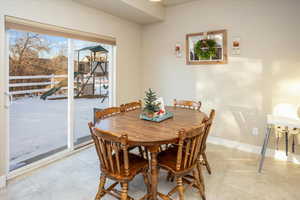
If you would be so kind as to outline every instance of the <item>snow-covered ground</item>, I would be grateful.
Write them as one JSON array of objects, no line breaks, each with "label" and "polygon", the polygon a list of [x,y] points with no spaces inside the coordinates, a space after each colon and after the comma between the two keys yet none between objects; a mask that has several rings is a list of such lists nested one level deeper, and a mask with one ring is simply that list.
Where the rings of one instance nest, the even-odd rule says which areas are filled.
[{"label": "snow-covered ground", "polygon": [[[11,168],[24,165],[23,161],[67,145],[67,100],[41,100],[37,98],[26,98],[13,101],[10,107],[10,164]],[[78,138],[90,135],[87,123],[93,120],[93,108],[104,108],[108,106],[108,100],[105,100],[102,104],[100,99],[75,99],[75,125],[74,129],[75,135],[75,143]]]}]

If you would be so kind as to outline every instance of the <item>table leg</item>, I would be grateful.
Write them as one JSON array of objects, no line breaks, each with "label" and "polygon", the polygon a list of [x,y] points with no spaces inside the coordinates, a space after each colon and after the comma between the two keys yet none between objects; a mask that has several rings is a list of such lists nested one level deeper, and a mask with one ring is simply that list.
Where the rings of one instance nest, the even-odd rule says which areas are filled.
[{"label": "table leg", "polygon": [[152,146],[154,147],[150,147],[149,149],[151,156],[151,192],[152,200],[157,200],[157,194],[158,176],[158,170],[157,155],[159,147],[160,146]]},{"label": "table leg", "polygon": [[262,148],[262,153],[260,162],[259,167],[258,173],[259,172],[260,174],[263,166],[263,165],[265,157],[265,155],[269,139],[271,131],[271,127],[269,127],[268,126],[267,131],[265,138],[265,141]]},{"label": "table leg", "polygon": [[279,143],[280,137],[276,137],[276,150],[279,150]]}]

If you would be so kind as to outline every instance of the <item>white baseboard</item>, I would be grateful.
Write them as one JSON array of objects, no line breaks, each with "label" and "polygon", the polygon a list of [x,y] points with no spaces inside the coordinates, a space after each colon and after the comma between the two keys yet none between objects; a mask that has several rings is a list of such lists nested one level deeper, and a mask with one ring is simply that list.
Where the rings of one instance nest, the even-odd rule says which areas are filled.
[{"label": "white baseboard", "polygon": [[[252,145],[235,141],[221,138],[219,137],[209,136],[207,140],[208,143],[225,146],[226,147],[235,149],[246,152],[258,154],[260,155],[261,151],[261,147],[260,146]],[[271,149],[267,149],[266,153],[266,157],[272,157],[276,159],[277,160],[281,160],[288,161],[292,162],[296,164],[300,164],[300,155],[297,155],[289,152],[289,156],[288,157],[286,156],[284,151],[282,151]]]},{"label": "white baseboard", "polygon": [[6,176],[0,176],[0,188],[4,188],[6,185]]}]

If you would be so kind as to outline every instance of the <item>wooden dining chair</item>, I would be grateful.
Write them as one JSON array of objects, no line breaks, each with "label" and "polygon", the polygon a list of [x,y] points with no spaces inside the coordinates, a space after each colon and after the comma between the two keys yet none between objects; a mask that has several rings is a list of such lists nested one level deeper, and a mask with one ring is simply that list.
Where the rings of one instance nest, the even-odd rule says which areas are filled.
[{"label": "wooden dining chair", "polygon": [[121,108],[119,107],[108,107],[110,108],[100,109],[94,109],[94,123],[99,120],[105,119],[105,118],[113,116],[117,114],[120,114],[121,112]]},{"label": "wooden dining chair", "polygon": [[[209,174],[211,174],[211,168],[208,161],[206,154],[206,144],[207,138],[211,128],[213,121],[215,117],[215,111],[216,110],[212,109],[208,118],[203,121],[203,122],[205,125],[203,138],[201,146],[203,149],[200,151],[202,152],[199,158],[198,159],[198,164],[197,166],[198,170],[199,178],[203,184],[203,187],[205,191],[205,186],[203,177],[201,171],[201,167],[204,165],[206,168]],[[166,179],[168,180],[166,181],[174,181],[174,176],[169,171]]]},{"label": "wooden dining chair", "polygon": [[173,106],[176,107],[188,108],[189,109],[198,110],[200,111],[202,103],[200,102],[202,101],[196,102],[197,101],[182,100],[178,100],[174,99]]},{"label": "wooden dining chair", "polygon": [[211,174],[211,168],[208,161],[206,153],[206,144],[207,138],[210,132],[213,121],[215,117],[215,111],[213,108],[211,111],[208,119],[204,120],[205,126],[205,131],[203,141],[202,148],[203,148],[201,156],[199,159],[199,163],[205,166],[209,174]]},{"label": "wooden dining chair", "polygon": [[[211,168],[208,161],[206,153],[206,141],[211,128],[212,123],[215,117],[215,110],[211,110],[209,118],[206,121],[206,129],[204,141],[204,147],[203,145],[204,150],[202,155],[201,156],[201,162],[206,168],[209,174],[211,174]],[[174,102],[174,106],[177,107],[181,107],[190,109],[199,110],[200,111],[202,103],[200,101],[198,102],[193,101],[179,100],[179,101],[175,99]],[[169,175],[167,179],[171,178],[170,177]]]},{"label": "wooden dining chair", "polygon": [[[199,192],[203,200],[205,200],[205,196],[203,183],[201,181],[202,174],[201,167],[199,171],[198,163],[198,159],[202,153],[204,148],[202,146],[205,133],[205,125],[204,123],[187,131],[185,130],[180,130],[178,134],[178,143],[172,147],[167,149],[168,150],[163,151],[158,154],[158,166],[163,169],[167,170],[175,179],[177,184],[167,195],[160,193],[159,194],[162,199],[171,199],[171,196],[177,191],[179,195],[179,200],[184,200],[184,189],[183,184],[187,184],[196,188]],[[188,175],[191,173],[193,175]]]},{"label": "wooden dining chair", "polygon": [[[193,110],[197,110],[200,111],[202,103],[200,102],[202,101],[195,102],[197,101],[183,100],[178,100],[174,99],[173,104],[173,106],[176,108],[177,107],[189,109]],[[160,147],[161,151],[169,147],[171,145],[164,145],[164,148],[163,145]]]},{"label": "wooden dining chair", "polygon": [[[142,107],[142,103],[140,99],[139,101],[127,103],[125,104],[123,104],[119,107],[121,107],[121,111],[123,112],[127,112],[132,111],[138,109],[140,109]],[[133,146],[128,150],[132,151],[137,148],[138,148],[140,155],[141,156],[147,159],[148,159],[148,154],[147,149],[141,146]]]},{"label": "wooden dining chair", "polygon": [[127,103],[125,104],[123,104],[119,107],[121,107],[122,112],[126,112],[138,109],[142,107],[142,103],[140,99],[139,101]]},{"label": "wooden dining chair", "polygon": [[[137,174],[142,173],[147,189],[147,194],[141,199],[147,199],[150,195],[149,190],[150,192],[149,186],[150,187],[147,174],[148,168],[148,161],[137,155],[129,153],[128,149],[131,143],[125,134],[120,137],[115,136],[111,133],[103,130],[98,129],[94,127],[93,123],[90,122],[88,125],[90,129],[91,134],[95,144],[96,151],[100,161],[100,165],[101,171],[100,181],[97,194],[96,195],[95,200],[101,199],[104,195],[108,194],[118,199],[125,200],[133,200],[133,198],[128,195],[128,184]],[[105,187],[106,179],[108,178],[115,181],[113,184],[106,188]],[[115,188],[119,183],[121,186],[121,191],[116,190]]]}]

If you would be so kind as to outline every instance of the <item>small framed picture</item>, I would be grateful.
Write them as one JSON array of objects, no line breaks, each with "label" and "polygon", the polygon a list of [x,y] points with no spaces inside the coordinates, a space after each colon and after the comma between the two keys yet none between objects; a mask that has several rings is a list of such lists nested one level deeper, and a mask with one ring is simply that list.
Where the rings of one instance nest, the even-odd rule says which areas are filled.
[{"label": "small framed picture", "polygon": [[180,43],[176,43],[175,45],[174,52],[177,58],[180,58],[182,55],[182,44]]},{"label": "small framed picture", "polygon": [[232,55],[240,55],[240,37],[233,37],[232,44]]}]

